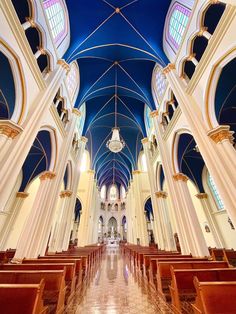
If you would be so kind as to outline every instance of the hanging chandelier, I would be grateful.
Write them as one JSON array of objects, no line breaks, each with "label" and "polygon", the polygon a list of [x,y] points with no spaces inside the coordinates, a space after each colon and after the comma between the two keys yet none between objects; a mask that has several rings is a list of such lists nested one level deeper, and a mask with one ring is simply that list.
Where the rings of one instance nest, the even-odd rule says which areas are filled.
[{"label": "hanging chandelier", "polygon": [[114,127],[112,130],[112,138],[109,140],[108,141],[106,145],[109,149],[111,152],[116,153],[120,152],[125,146],[125,142],[121,139],[119,131],[121,130],[117,127]]},{"label": "hanging chandelier", "polygon": [[120,152],[125,146],[125,142],[124,141],[121,137],[119,131],[120,133],[120,129],[117,126],[117,97],[118,99],[117,92],[117,70],[116,68],[115,85],[115,123],[115,127],[112,128],[112,136],[110,140],[106,143],[106,145],[111,152],[116,153]]}]

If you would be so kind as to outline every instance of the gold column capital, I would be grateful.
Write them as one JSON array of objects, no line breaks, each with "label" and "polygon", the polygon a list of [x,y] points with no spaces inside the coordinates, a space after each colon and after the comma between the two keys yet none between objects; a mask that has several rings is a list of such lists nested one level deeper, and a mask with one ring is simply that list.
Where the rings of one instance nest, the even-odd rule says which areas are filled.
[{"label": "gold column capital", "polygon": [[25,192],[17,192],[16,197],[19,198],[25,199],[26,198],[29,196],[29,193]]},{"label": "gold column capital", "polygon": [[187,182],[188,181],[188,177],[182,173],[178,173],[174,175],[173,176],[174,180],[176,181],[180,181]]},{"label": "gold column capital", "polygon": [[170,72],[175,69],[175,64],[171,63],[169,63],[163,70],[163,74],[165,74],[165,75],[169,73]]},{"label": "gold column capital", "polygon": [[132,173],[133,175],[140,174],[142,172],[139,170],[133,170]]},{"label": "gold column capital", "polygon": [[95,174],[95,171],[91,169],[90,169],[86,171],[88,172],[86,173],[91,174]]},{"label": "gold column capital", "polygon": [[148,138],[146,137],[142,139],[141,142],[143,144],[145,144],[149,142]]},{"label": "gold column capital", "polygon": [[65,190],[60,192],[60,196],[61,198],[70,197],[72,195],[72,191],[70,190]]},{"label": "gold column capital", "polygon": [[73,108],[72,110],[72,114],[73,113],[79,117],[81,116],[81,112],[76,108]]},{"label": "gold column capital", "polygon": [[36,28],[36,24],[32,18],[30,17],[26,17],[26,21],[29,22],[32,28]]},{"label": "gold column capital", "polygon": [[153,110],[155,111],[150,112],[150,116],[151,118],[158,117],[159,113],[158,110]]},{"label": "gold column capital", "polygon": [[23,129],[17,124],[9,120],[4,120],[0,121],[0,134],[2,134],[8,137],[9,138],[14,139],[17,135],[21,133]]},{"label": "gold column capital", "polygon": [[208,194],[206,193],[199,193],[195,195],[198,199],[207,199],[208,198]]},{"label": "gold column capital", "polygon": [[165,198],[163,199],[167,198],[168,194],[166,192],[162,191],[159,191],[155,192],[156,197],[159,198]]},{"label": "gold column capital", "polygon": [[204,32],[208,30],[208,28],[203,26],[201,26],[201,28],[197,35],[200,36],[201,36],[205,33]]},{"label": "gold column capital", "polygon": [[210,138],[216,143],[219,143],[223,141],[224,140],[229,140],[232,144],[233,140],[233,137],[234,131],[230,131],[230,126],[226,125],[222,126],[219,126],[211,130],[207,133]]},{"label": "gold column capital", "polygon": [[70,65],[63,59],[59,59],[57,62],[57,64],[61,66],[61,67],[67,71],[67,74],[70,70]]},{"label": "gold column capital", "polygon": [[50,171],[46,171],[42,173],[40,177],[40,180],[43,181],[49,179],[50,179],[50,180],[55,178],[56,174],[54,172]]},{"label": "gold column capital", "polygon": [[81,141],[85,143],[85,145],[88,141],[88,139],[86,137],[82,136],[81,139]]}]

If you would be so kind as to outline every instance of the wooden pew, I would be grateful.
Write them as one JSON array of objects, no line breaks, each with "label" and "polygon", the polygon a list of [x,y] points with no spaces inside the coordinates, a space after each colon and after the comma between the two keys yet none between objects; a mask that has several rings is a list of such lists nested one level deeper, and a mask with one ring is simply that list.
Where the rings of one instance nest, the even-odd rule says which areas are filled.
[{"label": "wooden pew", "polygon": [[236,269],[231,268],[221,269],[186,269],[182,270],[171,267],[172,278],[171,283],[170,289],[172,302],[172,305],[175,310],[180,313],[185,311],[189,312],[191,308],[190,302],[194,302],[196,297],[196,291],[194,285],[194,277],[197,277],[200,282],[204,281],[211,282],[215,282],[222,281],[226,282],[231,281],[236,281]]},{"label": "wooden pew", "polygon": [[64,310],[66,289],[65,284],[65,270],[56,270],[50,271],[0,271],[0,284],[39,284],[43,278],[45,282],[45,286],[43,296],[44,304],[49,307],[49,312],[52,313],[61,314]]},{"label": "wooden pew", "polygon": [[143,257],[143,274],[148,276],[148,273],[151,262],[152,261],[156,259],[166,259],[164,260],[171,259],[180,259],[182,260],[188,258],[186,259],[191,259],[193,258],[191,254],[187,255],[175,254],[160,254],[162,255],[154,254],[145,254]]},{"label": "wooden pew", "polygon": [[223,261],[224,259],[224,249],[222,248],[211,248],[209,249],[210,253],[210,254],[213,260],[218,261]]},{"label": "wooden pew", "polygon": [[66,293],[65,300],[66,298],[66,304],[70,303],[75,293],[76,284],[76,280],[77,278],[75,272],[75,263],[44,263],[26,263],[24,264],[6,264],[0,265],[0,271],[2,270],[15,271],[19,270],[22,271],[32,270],[36,271],[41,270],[62,270],[62,272],[65,268],[65,273]]},{"label": "wooden pew", "polygon": [[163,262],[197,262],[208,261],[208,258],[206,257],[200,258],[188,257],[184,257],[180,256],[178,257],[160,258],[151,258],[149,268],[147,273],[147,277],[152,288],[157,289],[157,273],[158,263]]},{"label": "wooden pew", "polygon": [[182,261],[184,262],[177,261],[173,261],[159,262],[158,260],[157,265],[157,290],[160,296],[164,298],[167,302],[171,301],[170,290],[169,292],[169,287],[171,284],[171,266],[172,266],[176,269],[202,269],[223,268],[229,268],[229,266],[227,262],[210,261]]},{"label": "wooden pew", "polygon": [[196,291],[197,296],[195,303],[191,305],[195,314],[236,314],[236,281],[230,282],[199,282],[195,276],[194,280],[194,284]]},{"label": "wooden pew", "polygon": [[43,296],[44,288],[45,284],[43,278],[39,284],[0,284],[0,310],[2,314],[48,314],[48,308],[43,305]]},{"label": "wooden pew", "polygon": [[46,258],[34,259],[35,258],[29,259],[23,259],[22,262],[24,264],[63,264],[67,263],[71,264],[71,263],[75,265],[75,266],[76,286],[77,287],[75,287],[77,291],[80,291],[82,285],[83,273],[82,264],[82,260],[80,259],[72,258],[68,259],[62,258],[50,258],[44,257]]},{"label": "wooden pew", "polygon": [[228,262],[231,266],[236,267],[236,251],[232,249],[233,250],[224,249],[224,260]]}]

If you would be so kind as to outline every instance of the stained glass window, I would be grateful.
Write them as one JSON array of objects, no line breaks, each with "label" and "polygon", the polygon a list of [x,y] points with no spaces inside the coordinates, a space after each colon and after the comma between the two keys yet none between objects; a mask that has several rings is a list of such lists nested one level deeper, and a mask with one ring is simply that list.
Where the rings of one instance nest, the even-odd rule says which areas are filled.
[{"label": "stained glass window", "polygon": [[208,184],[209,186],[216,203],[219,210],[223,210],[224,209],[224,205],[222,200],[220,196],[215,183],[213,179],[209,173],[208,176]]},{"label": "stained glass window", "polygon": [[167,85],[167,81],[164,74],[162,73],[162,69],[158,67],[155,73],[155,89],[158,101],[160,103],[165,92]]},{"label": "stained glass window", "polygon": [[70,67],[70,70],[67,76],[66,81],[67,86],[69,94],[71,100],[73,100],[79,84],[79,74],[78,67],[76,63],[77,62],[73,62]]},{"label": "stained glass window", "polygon": [[113,201],[117,199],[117,189],[115,185],[112,185],[110,188],[110,200]]},{"label": "stained glass window", "polygon": [[65,17],[64,8],[62,5],[60,0],[47,0],[43,2],[46,14],[46,15],[48,19],[54,42],[58,47],[66,35],[66,24]]},{"label": "stained glass window", "polygon": [[77,128],[78,132],[79,135],[82,136],[82,134],[84,126],[86,114],[86,107],[85,102],[79,109],[79,110],[81,114],[78,120]]},{"label": "stained glass window", "polygon": [[101,194],[100,192],[101,199],[105,200],[106,198],[106,185],[103,185],[101,189]]},{"label": "stained glass window", "polygon": [[144,115],[145,125],[147,134],[149,137],[152,133],[153,129],[153,122],[151,117],[150,116],[151,111],[149,107],[146,105],[145,104]]},{"label": "stained glass window", "polygon": [[170,17],[168,33],[168,39],[171,42],[177,51],[181,43],[183,35],[187,25],[191,12],[190,10],[185,7],[180,5],[181,4],[176,4],[173,9]]},{"label": "stained glass window", "polygon": [[142,167],[142,171],[147,172],[148,168],[147,170],[147,163],[145,154],[143,152],[141,159]]}]

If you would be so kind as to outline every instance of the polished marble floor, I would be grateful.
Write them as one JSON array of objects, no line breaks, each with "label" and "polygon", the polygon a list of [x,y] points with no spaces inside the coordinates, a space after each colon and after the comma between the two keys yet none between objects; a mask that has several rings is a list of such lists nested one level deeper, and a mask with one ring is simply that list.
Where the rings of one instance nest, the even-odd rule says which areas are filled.
[{"label": "polished marble floor", "polygon": [[154,298],[150,293],[141,280],[130,263],[119,253],[119,249],[114,249],[108,248],[98,269],[94,273],[88,286],[82,296],[75,297],[75,299],[70,307],[65,314],[124,314],[128,313],[133,314],[139,313],[146,314],[163,313],[168,314],[172,312],[167,304],[157,297]]}]

